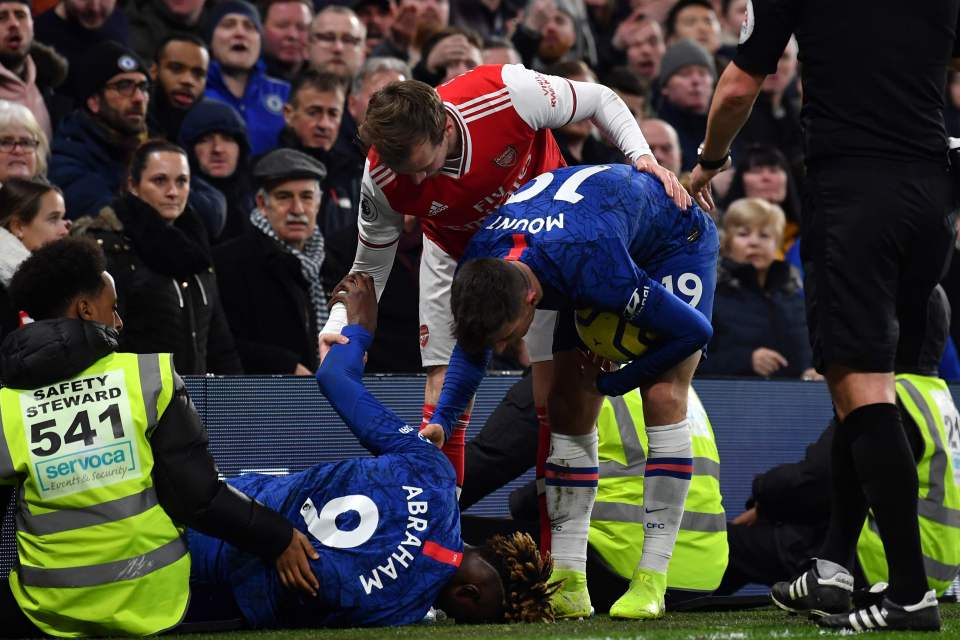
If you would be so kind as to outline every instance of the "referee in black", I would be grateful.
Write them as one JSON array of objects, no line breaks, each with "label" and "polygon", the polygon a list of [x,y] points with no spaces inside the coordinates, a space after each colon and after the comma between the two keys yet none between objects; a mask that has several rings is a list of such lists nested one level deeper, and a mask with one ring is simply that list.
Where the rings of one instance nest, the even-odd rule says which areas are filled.
[{"label": "referee in black", "polygon": [[[749,2],[737,54],[720,79],[711,106],[704,145],[690,185],[700,204],[712,208],[709,180],[729,164],[729,146],[749,114],[766,75],[772,73],[792,33],[799,43],[804,102],[802,111],[807,171],[801,234],[808,321],[816,366],[827,378],[839,426],[832,448],[833,503],[828,536],[815,562],[796,580],[775,585],[770,596],[782,609],[814,613],[822,626],[855,630],[941,629],[936,593],[927,587],[917,521],[918,482],[912,455],[895,405],[894,363],[919,359],[926,326],[927,299],[946,269],[954,238],[949,218],[955,198],[947,161],[947,140],[942,112],[948,64],[960,67],[957,38],[960,1],[908,2],[897,0],[754,0]],[[881,600],[851,611],[853,553],[868,507],[875,514],[888,561],[889,586]]]}]

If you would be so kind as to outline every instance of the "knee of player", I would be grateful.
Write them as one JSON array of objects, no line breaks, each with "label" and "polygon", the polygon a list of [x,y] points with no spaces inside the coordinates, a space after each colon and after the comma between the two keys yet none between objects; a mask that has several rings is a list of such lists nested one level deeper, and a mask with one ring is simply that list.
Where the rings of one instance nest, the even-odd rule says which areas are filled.
[{"label": "knee of player", "polygon": [[685,414],[688,392],[687,386],[676,381],[655,383],[644,390],[642,394],[645,409],[645,413],[666,414]]}]

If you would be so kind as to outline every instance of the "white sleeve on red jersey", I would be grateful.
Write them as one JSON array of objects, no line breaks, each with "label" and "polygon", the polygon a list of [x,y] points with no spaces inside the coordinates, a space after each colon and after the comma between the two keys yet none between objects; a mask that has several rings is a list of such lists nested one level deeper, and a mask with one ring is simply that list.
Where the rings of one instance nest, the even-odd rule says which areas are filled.
[{"label": "white sleeve on red jersey", "polygon": [[[382,293],[392,269],[403,224],[403,216],[392,209],[382,190],[370,176],[370,164],[368,159],[365,166],[361,189],[360,207],[358,220],[359,238],[354,262],[350,271],[368,273],[373,278],[378,301]],[[327,321],[320,333],[339,334],[348,321],[345,307],[341,302],[333,305]]]},{"label": "white sleeve on red jersey", "polygon": [[561,77],[542,74],[519,65],[504,65],[502,69],[502,79],[510,94],[514,107],[521,118],[534,130],[561,127],[569,123],[589,119],[632,161],[643,155],[653,155],[635,118],[620,97],[611,89],[602,84],[572,81]]}]

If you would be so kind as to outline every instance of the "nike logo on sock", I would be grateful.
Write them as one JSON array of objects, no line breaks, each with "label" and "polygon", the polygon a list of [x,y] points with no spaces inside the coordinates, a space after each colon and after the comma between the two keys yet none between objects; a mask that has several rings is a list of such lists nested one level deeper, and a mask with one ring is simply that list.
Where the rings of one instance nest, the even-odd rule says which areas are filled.
[{"label": "nike logo on sock", "polygon": [[649,514],[649,513],[653,513],[664,510],[670,508],[668,507],[665,507],[661,508],[653,509],[645,508],[645,512]]}]

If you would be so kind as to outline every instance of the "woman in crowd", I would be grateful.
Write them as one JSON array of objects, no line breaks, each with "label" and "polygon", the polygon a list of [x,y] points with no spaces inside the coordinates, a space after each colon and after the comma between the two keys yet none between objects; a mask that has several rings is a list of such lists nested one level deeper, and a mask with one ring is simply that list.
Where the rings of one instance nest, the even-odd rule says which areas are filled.
[{"label": "woman in crowd", "polygon": [[34,251],[48,243],[66,236],[70,228],[70,222],[66,220],[64,200],[59,188],[42,181],[17,178],[6,179],[0,189],[0,338],[18,327],[19,321],[17,310],[13,306],[7,294],[7,288],[16,269]]},{"label": "woman in crowd", "polygon": [[784,155],[776,147],[765,145],[755,145],[747,148],[741,157],[737,159],[736,170],[726,195],[724,208],[742,198],[760,198],[780,207],[787,218],[778,249],[777,257],[782,257],[798,237],[800,220],[800,196],[788,162]]},{"label": "woman in crowd", "polygon": [[708,357],[701,363],[700,372],[706,374],[815,378],[817,374],[811,367],[812,358],[805,319],[804,298],[798,273],[792,266],[775,258],[781,242],[786,220],[781,208],[760,198],[744,198],[731,203],[723,217],[723,234],[721,242],[721,263],[718,276],[713,315],[714,334],[707,351]]},{"label": "woman in crowd", "polygon": [[240,236],[250,229],[250,215],[255,206],[253,179],[249,169],[250,147],[244,120],[232,107],[220,101],[205,99],[189,111],[181,126],[180,142],[187,153],[194,182],[208,184],[223,194],[227,202],[226,222],[223,230],[215,240],[219,243]]},{"label": "woman in crowd", "polygon": [[141,145],[134,154],[130,165],[126,192],[95,217],[85,217],[76,222],[74,232],[90,234],[101,243],[107,256],[109,269],[116,282],[120,316],[126,320],[120,339],[120,350],[132,352],[173,352],[178,372],[185,374],[241,374],[242,368],[222,308],[205,228],[197,213],[189,206],[190,172],[186,154],[180,147],[166,141],[152,140]]},{"label": "woman in crowd", "polygon": [[46,176],[49,153],[49,144],[46,135],[29,109],[21,104],[0,100],[0,183],[5,183],[8,179],[16,177],[30,179]]}]

